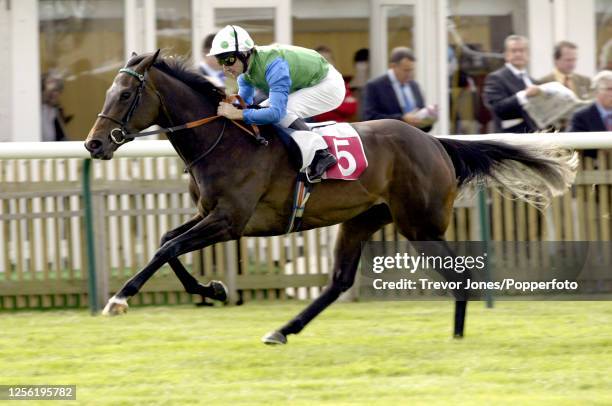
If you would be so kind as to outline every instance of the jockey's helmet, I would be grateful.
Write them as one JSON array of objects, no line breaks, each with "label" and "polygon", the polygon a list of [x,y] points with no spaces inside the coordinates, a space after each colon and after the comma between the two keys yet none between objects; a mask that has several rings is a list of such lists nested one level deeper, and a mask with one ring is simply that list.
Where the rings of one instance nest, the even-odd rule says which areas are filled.
[{"label": "jockey's helmet", "polygon": [[248,52],[254,47],[254,43],[248,32],[241,27],[233,25],[227,25],[216,34],[213,40],[211,49],[208,56],[217,56],[223,54],[229,53]]}]

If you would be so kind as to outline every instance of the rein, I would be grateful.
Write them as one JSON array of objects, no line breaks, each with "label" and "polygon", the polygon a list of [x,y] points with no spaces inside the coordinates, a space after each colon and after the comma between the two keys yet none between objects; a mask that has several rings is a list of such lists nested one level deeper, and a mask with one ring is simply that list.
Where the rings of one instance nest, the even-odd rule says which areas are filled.
[{"label": "rein", "polygon": [[[99,112],[98,117],[107,119],[119,125],[120,127],[113,128],[110,133],[110,138],[115,144],[120,145],[133,138],[165,133],[174,133],[186,129],[194,128],[211,122],[223,116],[216,115],[196,120],[175,126],[142,132],[128,133],[127,128],[128,123],[140,100],[144,89],[146,85],[148,71],[144,75],[128,68],[122,68],[118,72],[128,74],[136,78],[139,82],[138,92],[126,114],[121,121],[105,114]],[[257,126],[252,124],[252,131],[242,125],[235,120],[230,120],[243,131],[254,137],[257,142],[262,145],[267,146],[269,142],[261,135]],[[217,146],[221,139],[226,126],[226,122],[224,122],[223,129],[212,147],[195,160],[198,161],[208,154]],[[238,100],[244,109],[247,105],[238,94],[225,99],[226,102],[230,103],[234,100]],[[157,89],[154,90],[159,99],[165,114],[169,118],[167,110],[163,99]],[[194,161],[189,166],[193,165]]]},{"label": "rein", "polygon": [[224,121],[222,129],[214,143],[205,151],[201,155],[197,157],[191,162],[186,165],[185,169],[186,171],[190,171],[193,166],[198,162],[200,161],[208,155],[214,150],[221,140],[225,131],[227,121]]}]

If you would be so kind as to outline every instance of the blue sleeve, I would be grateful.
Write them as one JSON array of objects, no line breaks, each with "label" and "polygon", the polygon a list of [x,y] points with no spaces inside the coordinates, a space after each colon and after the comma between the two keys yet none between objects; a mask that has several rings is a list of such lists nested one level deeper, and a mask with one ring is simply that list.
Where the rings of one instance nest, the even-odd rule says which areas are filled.
[{"label": "blue sleeve", "polygon": [[249,83],[245,79],[243,74],[238,76],[237,80],[239,91],[238,89],[238,94],[240,95],[247,105],[252,104],[254,95],[254,87]]},{"label": "blue sleeve", "polygon": [[285,117],[289,92],[291,87],[291,80],[288,62],[279,57],[275,59],[267,66],[265,75],[269,88],[269,107],[256,110],[254,109],[246,109],[243,114],[244,120],[247,124],[255,124],[259,125],[276,123]]}]

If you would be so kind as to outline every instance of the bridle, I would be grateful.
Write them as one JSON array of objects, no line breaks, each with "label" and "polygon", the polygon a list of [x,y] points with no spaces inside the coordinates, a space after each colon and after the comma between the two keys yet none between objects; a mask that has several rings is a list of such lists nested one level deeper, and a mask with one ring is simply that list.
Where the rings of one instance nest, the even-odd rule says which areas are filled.
[{"label": "bridle", "polygon": [[[139,82],[137,93],[124,117],[120,120],[105,114],[100,113],[96,116],[107,119],[119,125],[120,127],[113,128],[110,133],[111,140],[118,145],[124,144],[131,134],[127,134],[127,126],[141,98],[144,88],[145,88],[148,71],[146,71],[144,75],[139,73],[134,70],[127,68],[121,68],[118,73],[126,73],[136,78]],[[120,138],[115,135],[116,131],[121,133]],[[156,92],[161,101],[161,97],[158,92]]]},{"label": "bridle", "polygon": [[[111,121],[119,125],[111,130],[109,135],[111,140],[116,144],[120,145],[133,138],[163,133],[173,133],[182,130],[197,127],[213,121],[223,116],[216,115],[189,122],[180,125],[143,132],[129,133],[127,127],[132,116],[140,101],[143,92],[147,84],[148,70],[141,74],[130,68],[120,68],[119,73],[127,73],[135,78],[139,81],[137,93],[132,102],[124,117],[120,120],[100,112],[97,116]],[[252,131],[234,120],[230,120],[236,125],[244,131],[253,136],[258,143],[267,147],[268,142],[260,133],[258,128],[252,124]],[[204,153],[188,164],[188,168],[212,152],[219,143],[224,133],[226,126],[226,122],[224,122],[222,129],[214,143]],[[168,122],[172,123],[172,121],[162,97],[153,84],[152,80],[149,80],[151,86],[158,98]],[[235,97],[245,109],[246,105],[240,96],[236,95],[226,99],[226,101],[231,103]]]}]

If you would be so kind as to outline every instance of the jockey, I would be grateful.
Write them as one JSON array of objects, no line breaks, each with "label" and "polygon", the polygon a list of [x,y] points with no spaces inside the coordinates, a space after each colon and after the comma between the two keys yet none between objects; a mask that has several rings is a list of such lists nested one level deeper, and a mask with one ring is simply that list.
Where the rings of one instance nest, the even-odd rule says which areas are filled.
[{"label": "jockey", "polygon": [[[214,38],[209,55],[215,56],[225,73],[237,79],[238,85],[238,93],[248,104],[252,104],[255,89],[268,93],[269,97],[260,105],[264,108],[239,110],[232,104],[221,102],[218,108],[218,114],[228,118],[242,120],[246,123],[259,125],[274,124],[297,130],[309,130],[303,119],[324,113],[336,109],[343,101],[345,94],[345,86],[341,74],[316,51],[299,47],[275,44],[268,46],[256,46],[248,33],[241,27],[228,25],[218,32]],[[325,148],[316,152],[308,174],[310,179],[319,179],[328,168],[337,162],[335,157]]]}]

